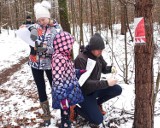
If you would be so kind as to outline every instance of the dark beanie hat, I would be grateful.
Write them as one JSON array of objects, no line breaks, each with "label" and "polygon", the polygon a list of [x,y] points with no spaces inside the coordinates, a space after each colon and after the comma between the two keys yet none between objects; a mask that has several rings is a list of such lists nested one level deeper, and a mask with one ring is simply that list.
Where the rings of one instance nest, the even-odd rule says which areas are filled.
[{"label": "dark beanie hat", "polygon": [[31,19],[31,16],[26,16],[26,19]]},{"label": "dark beanie hat", "polygon": [[91,38],[89,44],[89,49],[92,50],[102,50],[106,47],[105,46],[104,42],[100,34],[99,33],[95,33]]}]

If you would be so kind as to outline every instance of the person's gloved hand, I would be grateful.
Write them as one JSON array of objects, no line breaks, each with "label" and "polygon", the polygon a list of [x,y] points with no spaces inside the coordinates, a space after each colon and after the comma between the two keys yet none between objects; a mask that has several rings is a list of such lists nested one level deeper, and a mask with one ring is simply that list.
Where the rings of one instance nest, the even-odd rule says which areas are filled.
[{"label": "person's gloved hand", "polygon": [[114,86],[117,82],[117,80],[112,78],[111,78],[107,80],[109,86]]},{"label": "person's gloved hand", "polygon": [[62,101],[61,99],[60,105],[63,110],[67,110],[69,108],[69,104],[67,99],[63,99]]},{"label": "person's gloved hand", "polygon": [[34,26],[30,26],[28,29],[30,32],[30,36],[31,40],[36,41],[38,38],[38,31],[37,30]]},{"label": "person's gloved hand", "polygon": [[43,43],[41,41],[37,40],[35,42],[35,50],[37,50],[37,52],[44,52],[48,49],[44,47],[43,48]]},{"label": "person's gloved hand", "polygon": [[78,80],[82,74],[86,72],[86,70],[84,69],[76,69],[76,76]]},{"label": "person's gloved hand", "polygon": [[117,71],[115,66],[112,66],[111,71],[111,73],[115,73],[116,75]]}]

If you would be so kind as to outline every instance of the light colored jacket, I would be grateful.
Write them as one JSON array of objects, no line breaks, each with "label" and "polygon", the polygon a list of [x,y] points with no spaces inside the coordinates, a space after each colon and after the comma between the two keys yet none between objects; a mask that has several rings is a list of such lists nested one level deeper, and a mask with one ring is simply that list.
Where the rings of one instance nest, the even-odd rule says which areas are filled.
[{"label": "light colored jacket", "polygon": [[[38,33],[38,37],[40,42],[42,42],[44,48],[45,48],[47,49],[43,52],[37,52],[35,49],[35,54],[30,54],[28,64],[33,68],[41,70],[50,70],[51,68],[51,61],[52,55],[54,51],[53,42],[53,40],[56,34],[62,30],[59,24],[55,21],[54,20],[54,24],[50,26],[49,25],[45,27],[42,26],[38,24],[34,24],[34,27],[37,29]],[[31,49],[34,50],[33,46]]]}]

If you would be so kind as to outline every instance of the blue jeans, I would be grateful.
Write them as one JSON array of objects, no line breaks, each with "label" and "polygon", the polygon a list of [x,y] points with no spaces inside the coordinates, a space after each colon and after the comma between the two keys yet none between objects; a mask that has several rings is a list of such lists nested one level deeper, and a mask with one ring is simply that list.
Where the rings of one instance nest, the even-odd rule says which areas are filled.
[{"label": "blue jeans", "polygon": [[118,85],[114,85],[116,86],[112,86],[105,89],[95,91],[95,92],[91,94],[86,96],[85,94],[84,99],[84,101],[78,105],[82,106],[80,107],[82,108],[76,107],[75,109],[77,112],[79,114],[91,123],[98,125],[102,123],[103,121],[103,116],[99,109],[99,105],[109,100],[110,99],[115,97],[121,94],[122,90],[122,88]]}]

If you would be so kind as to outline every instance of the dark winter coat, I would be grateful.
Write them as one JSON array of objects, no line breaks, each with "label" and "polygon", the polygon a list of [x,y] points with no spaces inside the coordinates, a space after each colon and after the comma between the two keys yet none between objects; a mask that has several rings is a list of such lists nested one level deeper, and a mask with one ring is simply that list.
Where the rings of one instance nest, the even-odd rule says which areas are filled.
[{"label": "dark winter coat", "polygon": [[34,22],[32,21],[27,21],[27,20],[22,24],[29,25],[34,24]]},{"label": "dark winter coat", "polygon": [[74,41],[74,39],[69,33],[65,32],[61,32],[55,36],[55,38],[53,42],[54,48],[54,52],[52,56],[52,79],[53,77],[52,86],[52,107],[56,109],[60,109],[61,108],[60,103],[62,100],[67,99],[69,102],[69,106],[74,105],[83,101],[83,97],[78,81],[76,77],[76,74],[73,62],[72,62],[70,54]]},{"label": "dark winter coat", "polygon": [[107,66],[107,64],[104,60],[102,56],[98,57],[98,58],[94,56],[88,48],[87,46],[85,50],[83,51],[85,52],[80,53],[76,58],[74,64],[75,62],[75,68],[78,69],[86,69],[87,61],[88,57],[89,58],[96,61],[96,64],[90,76],[86,81],[82,87],[82,89],[83,93],[87,95],[92,93],[97,90],[104,89],[108,87],[108,82],[105,80],[100,80],[101,74],[102,73],[107,74],[105,73],[110,73],[111,71],[112,66]]}]

